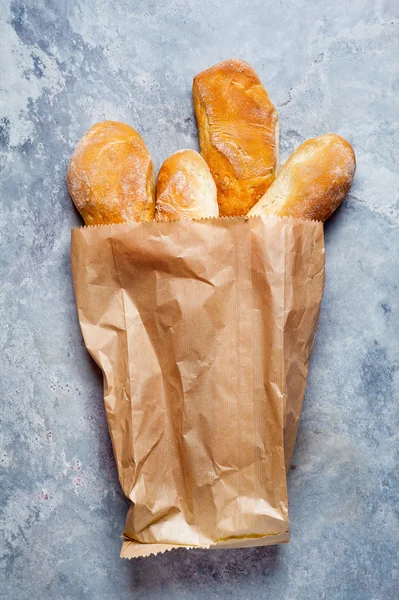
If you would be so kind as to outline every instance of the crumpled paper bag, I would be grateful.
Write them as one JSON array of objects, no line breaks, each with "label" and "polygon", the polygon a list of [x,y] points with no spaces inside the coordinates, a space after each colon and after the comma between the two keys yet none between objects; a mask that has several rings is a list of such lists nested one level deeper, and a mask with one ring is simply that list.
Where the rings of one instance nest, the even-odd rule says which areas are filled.
[{"label": "crumpled paper bag", "polygon": [[324,250],[322,223],[270,216],[266,217],[208,219],[193,221],[136,223],[82,228],[72,230],[72,270],[79,320],[87,349],[103,371],[106,414],[121,485],[132,503],[128,513],[121,556],[127,557],[145,556],[177,547],[232,548],[288,542],[289,530],[286,469],[293,451],[307,377],[308,363],[315,335],[324,282]]}]

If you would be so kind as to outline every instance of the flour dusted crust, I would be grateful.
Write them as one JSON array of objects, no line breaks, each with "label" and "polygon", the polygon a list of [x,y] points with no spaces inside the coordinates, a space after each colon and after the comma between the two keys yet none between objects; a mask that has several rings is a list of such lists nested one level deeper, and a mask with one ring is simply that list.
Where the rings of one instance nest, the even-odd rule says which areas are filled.
[{"label": "flour dusted crust", "polygon": [[137,131],[128,125],[113,121],[107,121],[95,125],[85,134],[78,144],[70,160],[67,177],[69,193],[87,225],[119,223],[134,221],[148,221],[154,219],[155,207],[155,190],[153,162],[142,138]]},{"label": "flour dusted crust", "polygon": [[200,73],[194,78],[193,89],[193,98],[198,127],[201,153],[209,166],[217,186],[220,215],[225,216],[245,215],[265,192],[274,180],[279,161],[279,135],[278,114],[259,78],[255,72],[246,62],[236,59],[231,59],[220,63]]},{"label": "flour dusted crust", "polygon": [[215,217],[219,215],[216,186],[206,162],[198,153],[190,149],[186,149],[174,153],[165,160],[159,172],[157,184],[156,221],[167,221],[185,218],[196,219],[210,217]]},{"label": "flour dusted crust", "polygon": [[270,214],[323,221],[327,220],[342,202],[349,190],[354,176],[356,165],[355,155],[352,146],[340,136],[333,134],[327,134],[309,140],[300,145],[283,166],[273,184],[247,215],[252,216]]}]

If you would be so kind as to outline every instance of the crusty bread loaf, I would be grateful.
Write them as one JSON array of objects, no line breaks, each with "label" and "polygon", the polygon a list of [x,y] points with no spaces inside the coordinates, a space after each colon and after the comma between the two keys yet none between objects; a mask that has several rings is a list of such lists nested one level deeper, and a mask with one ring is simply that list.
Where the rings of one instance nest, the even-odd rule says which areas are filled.
[{"label": "crusty bread loaf", "polygon": [[265,192],[274,180],[279,161],[279,137],[278,114],[259,78],[250,65],[240,60],[232,59],[220,63],[200,73],[194,78],[193,97],[198,127],[201,153],[209,166],[218,190],[219,211],[221,216],[245,215]]},{"label": "crusty bread loaf", "polygon": [[248,216],[271,214],[324,221],[329,218],[341,203],[349,190],[354,176],[356,165],[355,155],[352,146],[340,136],[333,134],[327,134],[309,140],[300,145],[283,166],[273,184],[253,208],[249,211]]},{"label": "crusty bread loaf", "polygon": [[106,121],[95,125],[85,134],[78,144],[70,160],[67,177],[69,193],[87,225],[118,223],[133,221],[148,221],[154,219],[155,203],[155,187],[153,162],[142,138],[132,127],[118,122]]},{"label": "crusty bread loaf", "polygon": [[166,159],[159,172],[157,186],[156,221],[166,221],[184,218],[196,219],[206,217],[217,217],[219,213],[218,208],[216,186],[209,169],[201,155],[190,149],[177,151]]}]

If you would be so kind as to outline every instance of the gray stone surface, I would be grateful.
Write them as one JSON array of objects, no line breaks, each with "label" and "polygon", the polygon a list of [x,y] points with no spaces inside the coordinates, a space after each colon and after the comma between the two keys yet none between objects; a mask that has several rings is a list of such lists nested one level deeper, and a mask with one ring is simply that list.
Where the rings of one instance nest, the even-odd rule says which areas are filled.
[{"label": "gray stone surface", "polygon": [[[1,470],[1,597],[6,600],[173,599],[393,600],[399,598],[398,357],[398,225],[399,4],[395,0],[275,1],[166,0],[162,2],[117,0],[0,0],[0,95],[1,203],[0,208]],[[127,507],[119,487],[105,423],[101,376],[84,349],[76,317],[69,262],[70,228],[80,222],[66,191],[65,174],[68,159],[78,139],[95,122],[106,119],[123,120],[140,129],[158,165],[179,147],[198,147],[191,103],[191,79],[197,71],[232,55],[252,62],[280,110],[282,159],[304,139],[332,130],[352,141],[358,158],[356,180],[348,199],[326,227],[326,287],[297,446],[289,479],[292,540],[289,546],[219,552],[177,550],[161,556],[130,562],[119,559],[120,539]]]}]

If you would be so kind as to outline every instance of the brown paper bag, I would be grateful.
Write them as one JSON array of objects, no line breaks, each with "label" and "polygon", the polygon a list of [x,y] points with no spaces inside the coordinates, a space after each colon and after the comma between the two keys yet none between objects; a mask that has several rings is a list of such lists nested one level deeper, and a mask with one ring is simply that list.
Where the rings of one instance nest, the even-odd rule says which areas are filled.
[{"label": "brown paper bag", "polygon": [[73,229],[72,236],[72,269],[79,319],[86,347],[103,372],[107,419],[122,488],[132,502],[126,521],[122,557],[144,556],[176,547],[240,547],[281,543],[289,540],[286,479],[286,468],[293,450],[307,377],[308,361],[314,339],[324,281],[323,227],[321,223],[273,217],[254,217],[195,221],[137,223]]}]

